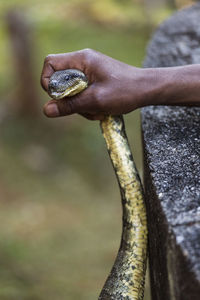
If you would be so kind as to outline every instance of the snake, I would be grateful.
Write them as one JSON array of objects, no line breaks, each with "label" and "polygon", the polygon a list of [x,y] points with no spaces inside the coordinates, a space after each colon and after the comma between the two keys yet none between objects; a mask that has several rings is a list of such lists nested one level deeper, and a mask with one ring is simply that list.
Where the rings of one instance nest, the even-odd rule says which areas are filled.
[{"label": "snake", "polygon": [[[122,115],[115,116],[107,115],[100,123],[101,130],[106,143],[108,152],[117,178],[121,195],[122,209],[122,229],[121,242],[115,262],[99,296],[97,300],[142,300],[144,296],[144,290],[147,254],[147,222],[146,211],[143,188],[133,158],[130,148],[125,129],[124,121]],[[81,92],[90,85],[86,76],[82,71],[74,69],[55,71],[50,78],[48,88],[49,95],[54,99],[61,101],[66,97],[70,97]]]}]

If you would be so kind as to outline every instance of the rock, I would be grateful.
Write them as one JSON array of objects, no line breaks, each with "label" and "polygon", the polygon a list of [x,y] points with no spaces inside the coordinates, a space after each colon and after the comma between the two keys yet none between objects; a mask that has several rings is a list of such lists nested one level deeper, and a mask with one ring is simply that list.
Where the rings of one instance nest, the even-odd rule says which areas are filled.
[{"label": "rock", "polygon": [[147,56],[144,62],[144,67],[166,67],[182,65],[189,64],[200,63],[200,3],[198,3],[190,7],[182,10],[176,13],[169,19],[162,24],[155,33],[148,47]]},{"label": "rock", "polygon": [[[149,252],[152,294],[152,300],[197,300],[200,296],[200,154],[200,108],[192,107],[149,106],[142,109],[142,126],[144,146],[144,167],[145,174],[144,179],[149,229]],[[189,64],[200,63],[200,2],[193,6],[178,12],[162,24],[153,37],[149,45],[144,65],[146,67],[164,67]]]}]

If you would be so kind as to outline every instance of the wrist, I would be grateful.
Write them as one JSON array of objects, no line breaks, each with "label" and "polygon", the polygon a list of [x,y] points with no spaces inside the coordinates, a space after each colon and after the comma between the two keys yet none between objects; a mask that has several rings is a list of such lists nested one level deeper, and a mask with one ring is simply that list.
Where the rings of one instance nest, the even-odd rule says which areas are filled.
[{"label": "wrist", "polygon": [[169,89],[173,80],[167,76],[164,68],[151,68],[145,69],[146,68],[142,69],[143,73],[142,85],[143,84],[142,90],[143,88],[143,93],[141,101],[142,106],[155,105],[160,105],[165,104],[166,99],[167,100]]},{"label": "wrist", "polygon": [[132,86],[131,93],[133,109],[142,107],[155,104],[153,105],[159,104],[162,98],[161,96],[163,89],[164,82],[163,81],[160,76],[161,76],[160,71],[162,69],[152,68],[137,68],[133,67],[132,74]]}]

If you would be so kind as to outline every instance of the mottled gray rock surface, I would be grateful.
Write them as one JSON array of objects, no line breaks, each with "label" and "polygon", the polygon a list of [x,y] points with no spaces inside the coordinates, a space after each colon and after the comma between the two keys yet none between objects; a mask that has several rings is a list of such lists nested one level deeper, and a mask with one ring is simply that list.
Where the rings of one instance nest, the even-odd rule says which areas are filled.
[{"label": "mottled gray rock surface", "polygon": [[[152,300],[195,300],[200,299],[200,108],[160,106],[142,108],[142,126],[144,141],[145,185],[149,227],[149,248],[152,294]],[[177,13],[168,20],[164,22],[156,32],[147,50],[147,57],[144,63],[144,67],[162,67],[200,63],[200,3]]]},{"label": "mottled gray rock surface", "polygon": [[151,41],[148,47],[147,56],[144,62],[144,67],[166,67],[190,64],[200,63],[200,3],[198,3],[191,7],[178,12],[169,19],[162,24],[156,32]]}]

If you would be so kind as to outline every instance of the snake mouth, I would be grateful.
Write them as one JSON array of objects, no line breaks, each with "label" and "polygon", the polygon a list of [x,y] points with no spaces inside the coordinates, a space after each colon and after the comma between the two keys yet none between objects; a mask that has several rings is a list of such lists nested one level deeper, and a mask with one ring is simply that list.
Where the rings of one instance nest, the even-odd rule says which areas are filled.
[{"label": "snake mouth", "polygon": [[63,90],[59,91],[56,91],[50,88],[49,89],[49,93],[52,98],[57,100],[61,99],[65,97],[70,97],[75,95],[79,93],[85,89],[88,85],[89,84],[85,81],[79,81],[81,82],[77,82],[70,86],[69,86]]},{"label": "snake mouth", "polygon": [[66,96],[68,96],[68,89],[66,90],[57,92],[55,91],[49,91],[50,96],[54,99],[58,100],[65,97]]}]

